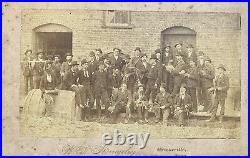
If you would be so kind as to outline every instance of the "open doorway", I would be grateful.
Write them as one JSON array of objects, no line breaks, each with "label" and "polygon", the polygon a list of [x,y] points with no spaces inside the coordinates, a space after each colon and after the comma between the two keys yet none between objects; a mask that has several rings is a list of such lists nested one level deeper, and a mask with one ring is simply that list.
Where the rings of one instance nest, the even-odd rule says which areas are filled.
[{"label": "open doorway", "polygon": [[72,54],[72,31],[68,28],[62,25],[54,24],[47,24],[38,27],[33,30],[33,50],[36,52],[38,52],[38,50],[42,50],[43,51],[45,56],[50,55],[60,55],[62,60],[66,59],[65,58],[65,54],[68,53]]}]

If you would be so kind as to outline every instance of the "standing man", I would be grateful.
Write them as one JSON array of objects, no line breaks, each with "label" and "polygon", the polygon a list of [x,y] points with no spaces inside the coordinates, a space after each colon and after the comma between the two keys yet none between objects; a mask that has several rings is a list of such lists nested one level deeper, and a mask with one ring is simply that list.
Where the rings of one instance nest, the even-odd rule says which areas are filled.
[{"label": "standing man", "polygon": [[178,54],[176,54],[176,65],[173,71],[174,79],[174,85],[173,94],[177,94],[178,93],[182,83],[184,79],[184,75],[186,72],[186,65],[184,61],[183,60],[182,56]]},{"label": "standing man", "polygon": [[33,60],[32,57],[32,50],[28,50],[25,52],[25,56],[22,62],[21,67],[23,72],[24,80],[24,89],[25,95],[27,95],[29,91],[29,90],[33,89],[33,77],[32,66],[31,61]]},{"label": "standing man", "polygon": [[165,66],[168,65],[169,62],[173,61],[174,56],[172,50],[171,51],[171,47],[168,43],[163,49],[162,54],[162,61]]},{"label": "standing man", "polygon": [[71,69],[71,64],[73,56],[72,54],[68,53],[66,55],[66,61],[62,63],[61,70],[60,72],[62,77],[63,78],[66,73]]},{"label": "standing man", "polygon": [[187,57],[185,62],[188,64],[191,63],[188,61],[194,61],[196,65],[197,61],[197,55],[192,44],[189,44],[187,47]]},{"label": "standing man", "polygon": [[55,55],[54,57],[54,61],[52,65],[54,73],[56,80],[57,83],[56,84],[57,88],[59,88],[61,83],[61,79],[62,81],[60,72],[61,70],[61,66],[62,64],[60,62],[60,55]]},{"label": "standing man", "polygon": [[213,85],[213,79],[215,78],[215,74],[214,69],[211,64],[208,63],[210,62],[205,62],[207,59],[204,58],[204,56],[200,56],[199,59],[200,61],[198,65],[198,72],[201,84],[201,90],[203,102],[204,102],[203,105],[204,106],[203,111],[208,111],[211,106],[212,102],[212,99],[210,94],[209,93],[208,89],[212,87]]},{"label": "standing man", "polygon": [[96,54],[95,52],[96,61],[101,62],[99,61],[103,61],[103,53],[101,49],[97,49],[95,50]]},{"label": "standing man", "polygon": [[147,61],[147,57],[146,53],[141,53],[140,55],[141,61],[140,59],[136,65],[136,67],[139,71],[139,74],[138,75],[140,84],[142,84],[144,93],[145,93],[147,81],[148,79],[147,80],[148,71],[150,67],[150,65]]},{"label": "standing man", "polygon": [[213,91],[215,94],[215,98],[214,105],[212,107],[212,113],[211,118],[207,121],[215,121],[217,111],[218,107],[219,103],[221,107],[221,108],[219,120],[221,124],[223,121],[224,114],[225,110],[225,100],[227,96],[227,92],[229,88],[229,79],[227,75],[225,74],[226,70],[225,66],[222,64],[220,64],[217,69],[218,70],[218,74],[214,80],[214,85],[213,87],[209,89],[209,91]]},{"label": "standing man", "polygon": [[187,85],[187,93],[191,96],[192,104],[193,105],[191,110],[195,112],[197,112],[198,107],[197,106],[197,102],[196,91],[198,84],[198,77],[199,77],[197,68],[194,61],[190,60],[189,63],[189,69],[188,67],[186,74],[185,72],[186,81],[185,81]]},{"label": "standing man", "polygon": [[151,65],[149,69],[149,71],[147,77],[148,78],[146,87],[147,87],[145,94],[145,96],[148,102],[151,98],[151,100],[153,103],[157,94],[157,89],[160,83],[159,71],[159,67],[157,65],[157,58],[155,54],[152,54],[150,59],[150,63]]},{"label": "standing man", "polygon": [[41,51],[39,51],[37,55],[37,58],[35,62],[33,70],[34,80],[34,85],[35,89],[39,89],[41,80],[43,75],[44,75],[45,67],[45,61],[43,57],[44,57],[43,52]]},{"label": "standing man", "polygon": [[182,56],[183,60],[184,61],[186,61],[187,55],[187,54],[183,48],[182,45],[182,43],[176,43],[175,46],[175,53],[173,54],[177,55],[177,54],[181,56]]},{"label": "standing man", "polygon": [[118,69],[120,72],[122,69],[124,64],[123,60],[120,56],[121,50],[118,48],[114,48],[113,50],[114,54],[110,57],[110,61],[112,66],[114,69]]}]

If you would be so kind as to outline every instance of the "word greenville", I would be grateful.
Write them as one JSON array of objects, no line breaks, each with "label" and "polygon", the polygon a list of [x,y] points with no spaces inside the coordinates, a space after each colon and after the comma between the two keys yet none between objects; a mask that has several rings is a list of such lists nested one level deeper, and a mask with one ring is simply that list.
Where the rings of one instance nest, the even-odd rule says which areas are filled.
[{"label": "word greenville", "polygon": [[102,139],[104,145],[137,145],[141,149],[145,148],[149,138],[150,134],[148,133],[142,134],[144,133],[130,133],[127,135],[125,135],[121,133],[116,129],[115,128],[113,135],[108,133],[103,134]]}]

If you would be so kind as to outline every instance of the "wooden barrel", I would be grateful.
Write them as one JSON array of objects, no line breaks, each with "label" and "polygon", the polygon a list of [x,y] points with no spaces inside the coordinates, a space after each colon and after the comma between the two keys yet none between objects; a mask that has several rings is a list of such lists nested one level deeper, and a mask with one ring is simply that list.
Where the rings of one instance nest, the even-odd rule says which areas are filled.
[{"label": "wooden barrel", "polygon": [[34,89],[32,90],[31,90],[25,98],[23,103],[23,107],[24,111],[23,109],[25,115],[28,116],[28,115],[35,116],[39,117],[44,115],[45,113],[45,103],[43,98],[42,97],[42,91],[39,89]]}]

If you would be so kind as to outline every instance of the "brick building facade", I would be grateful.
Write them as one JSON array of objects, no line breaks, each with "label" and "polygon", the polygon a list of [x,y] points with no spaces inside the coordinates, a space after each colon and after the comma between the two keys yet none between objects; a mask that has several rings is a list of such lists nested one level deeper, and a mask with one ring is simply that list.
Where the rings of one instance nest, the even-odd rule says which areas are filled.
[{"label": "brick building facade", "polygon": [[[63,46],[67,45],[67,51],[71,51],[75,57],[82,57],[87,55],[92,49],[100,48],[106,53],[110,52],[115,47],[121,48],[124,53],[130,54],[135,47],[141,47],[143,51],[149,54],[153,53],[155,49],[161,47],[166,43],[174,44],[175,40],[181,40],[185,43],[185,40],[191,40],[198,50],[204,51],[212,60],[215,66],[223,62],[226,65],[230,78],[231,87],[240,87],[240,35],[241,33],[240,14],[232,13],[202,13],[180,12],[146,12],[130,11],[126,16],[128,25],[111,26],[107,25],[106,21],[108,17],[109,11],[66,10],[28,10],[22,12],[21,57],[27,48],[31,48],[36,51],[42,47],[37,44],[37,34],[41,33],[44,38],[48,36],[57,36],[57,38],[51,38],[60,41],[66,39]],[[65,34],[59,37],[59,34],[49,35],[45,33],[49,33],[64,32]]]}]

